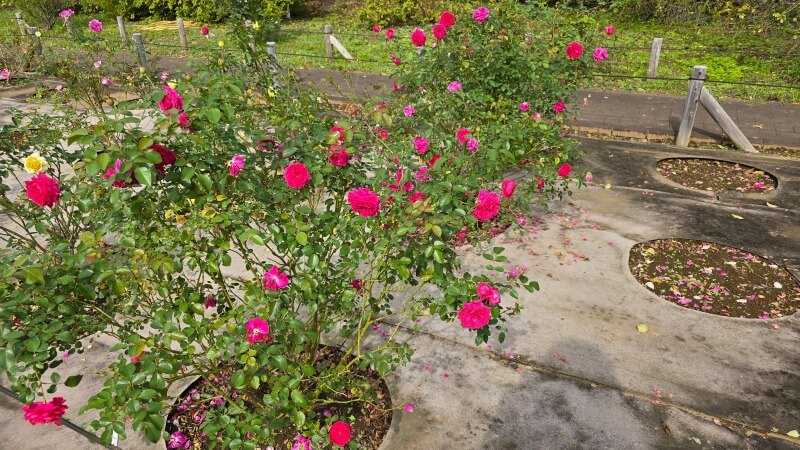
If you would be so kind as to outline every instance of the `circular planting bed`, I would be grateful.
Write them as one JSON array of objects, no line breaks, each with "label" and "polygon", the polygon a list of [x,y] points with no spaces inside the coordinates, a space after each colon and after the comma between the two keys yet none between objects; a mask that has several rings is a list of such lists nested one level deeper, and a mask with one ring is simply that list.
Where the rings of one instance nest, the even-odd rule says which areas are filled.
[{"label": "circular planting bed", "polygon": [[[169,412],[166,422],[166,431],[170,436],[166,443],[168,449],[175,448],[201,450],[221,447],[216,435],[212,437],[203,431],[203,425],[207,418],[217,414],[220,407],[226,403],[226,398],[242,401],[246,404],[259,402],[262,397],[270,395],[269,385],[265,383],[255,390],[247,388],[239,390],[232,387],[230,370],[208,380],[199,378],[184,390],[176,400],[174,408]],[[324,398],[325,404],[306,414],[306,421],[317,421],[324,425],[326,421],[343,420],[351,424],[353,432],[349,448],[377,450],[383,441],[390,427],[393,413],[391,398],[386,384],[376,371],[356,367],[349,376],[366,380],[374,394],[374,401],[356,401],[356,395],[343,383],[340,396]],[[318,353],[317,365],[336,364],[342,354],[337,348],[321,347]],[[291,447],[298,433],[290,426],[277,435],[274,449],[287,449]]]},{"label": "circular planting bed", "polygon": [[780,317],[794,313],[800,308],[800,283],[785,269],[766,259],[739,249],[718,244],[692,240],[664,239],[640,243],[631,248],[629,261],[630,271],[639,282],[661,297],[680,306],[722,316],[765,319]]},{"label": "circular planting bed", "polygon": [[671,181],[688,188],[718,193],[730,190],[746,193],[767,193],[773,191],[777,185],[776,178],[762,170],[756,168],[726,161],[708,159],[686,158],[672,158],[659,161],[657,165],[657,171]]}]

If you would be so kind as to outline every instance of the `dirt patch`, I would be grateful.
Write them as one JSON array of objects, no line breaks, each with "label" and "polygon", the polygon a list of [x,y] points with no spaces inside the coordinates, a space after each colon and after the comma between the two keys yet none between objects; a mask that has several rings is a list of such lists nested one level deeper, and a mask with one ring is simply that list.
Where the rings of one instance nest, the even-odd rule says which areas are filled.
[{"label": "dirt patch", "polygon": [[[386,384],[374,370],[356,368],[354,372],[345,377],[358,377],[368,382],[370,394],[362,393],[361,398],[372,397],[371,401],[353,402],[350,388],[342,385],[341,396],[328,396],[323,404],[307,415],[306,421],[320,421],[324,429],[328,417],[348,422],[352,427],[352,437],[349,445],[359,449],[377,450],[383,441],[391,423],[392,413],[391,399]],[[247,388],[239,390],[233,389],[230,383],[231,371],[227,371],[211,380],[200,378],[193,383],[176,399],[175,406],[170,412],[167,418],[166,432],[172,437],[178,431],[191,441],[187,449],[200,450],[219,448],[220,444],[203,432],[202,425],[206,418],[216,413],[227,401],[220,395],[221,391],[226,398],[255,399],[270,394],[269,385],[262,385],[257,391]],[[263,443],[265,449],[267,444],[272,445],[277,449],[287,449],[291,447],[297,432],[292,426],[279,433],[275,442]],[[336,364],[342,354],[339,350],[325,347],[319,350],[317,365]]]},{"label": "dirt patch", "polygon": [[663,239],[636,244],[630,251],[629,265],[631,272],[640,283],[664,299],[683,307],[713,314],[732,317],[770,319],[792,314],[800,308],[800,283],[787,271],[773,262],[740,249],[701,241],[676,239]]},{"label": "dirt patch", "polygon": [[718,193],[731,190],[746,193],[767,193],[773,191],[777,185],[776,179],[764,171],[748,166],[721,160],[690,158],[672,158],[659,161],[657,165],[657,171],[669,180],[688,188]]}]

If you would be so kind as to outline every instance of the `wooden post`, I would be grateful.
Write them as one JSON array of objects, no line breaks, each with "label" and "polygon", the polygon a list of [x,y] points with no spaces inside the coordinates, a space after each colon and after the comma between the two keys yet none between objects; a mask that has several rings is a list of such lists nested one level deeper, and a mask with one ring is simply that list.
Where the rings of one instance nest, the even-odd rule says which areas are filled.
[{"label": "wooden post", "polygon": [[676,140],[676,145],[687,148],[695,120],[699,101],[707,71],[707,66],[694,66],[689,85],[688,93]]},{"label": "wooden post", "polygon": [[275,42],[270,41],[266,43],[267,53],[270,58],[277,60],[276,46]]},{"label": "wooden post", "polygon": [[702,105],[725,133],[738,148],[749,153],[759,153],[752,145],[744,134],[718,102],[705,87],[702,87],[699,101]]},{"label": "wooden post", "polygon": [[270,41],[266,43],[266,48],[269,61],[268,63],[269,71],[271,75],[273,86],[278,86],[278,68],[276,46],[275,42]]},{"label": "wooden post", "polygon": [[344,59],[349,60],[353,60],[354,58],[352,56],[335,36],[331,34],[329,37],[331,45],[341,54]]},{"label": "wooden post", "polygon": [[647,79],[651,79],[656,77],[659,61],[661,48],[663,40],[662,38],[654,38],[653,40],[647,74]]},{"label": "wooden post", "polygon": [[287,20],[291,19],[291,15],[290,4],[287,4],[286,11],[286,18]]},{"label": "wooden post", "polygon": [[144,47],[143,38],[141,33],[133,33],[132,37],[136,47],[136,50],[140,66],[143,67],[146,65],[146,56]]},{"label": "wooden post", "polygon": [[28,33],[27,25],[22,17],[22,15],[19,11],[15,13],[15,18],[19,28],[20,32],[21,35],[26,36]]},{"label": "wooden post", "polygon": [[127,37],[124,19],[120,16],[116,16],[119,32],[120,37],[124,43],[127,43]]},{"label": "wooden post", "polygon": [[28,32],[33,43],[34,52],[34,56],[42,56],[42,48],[41,39],[36,35],[38,32],[38,27],[29,27]]},{"label": "wooden post", "polygon": [[188,50],[188,44],[185,31],[184,23],[182,18],[177,18],[176,20],[181,48],[184,50]]},{"label": "wooden post", "polygon": [[333,47],[331,41],[332,29],[333,29],[332,25],[324,25],[324,35],[326,50],[326,57],[333,59]]}]

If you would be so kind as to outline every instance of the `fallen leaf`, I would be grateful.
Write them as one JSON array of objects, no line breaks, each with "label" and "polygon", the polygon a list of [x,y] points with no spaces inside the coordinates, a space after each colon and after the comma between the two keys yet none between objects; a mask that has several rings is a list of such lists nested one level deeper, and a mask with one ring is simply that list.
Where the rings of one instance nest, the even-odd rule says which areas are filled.
[{"label": "fallen leaf", "polygon": [[764,129],[764,125],[762,124],[754,124],[753,127],[759,129]]},{"label": "fallen leaf", "polygon": [[606,183],[604,186],[605,189],[611,189],[612,186],[611,183]]},{"label": "fallen leaf", "polygon": [[770,208],[776,208],[779,206],[769,203],[770,202],[766,202],[766,205]]},{"label": "fallen leaf", "polygon": [[771,430],[774,434],[775,433],[779,432],[779,429],[775,427],[772,427]]},{"label": "fallen leaf", "polygon": [[785,434],[793,438],[800,438],[800,432],[799,432],[796,430],[792,430]]},{"label": "fallen leaf", "polygon": [[739,220],[743,220],[744,218],[741,216],[735,214],[731,214],[731,216],[735,219]]},{"label": "fallen leaf", "polygon": [[648,330],[648,326],[645,324],[638,324],[637,327],[638,332],[642,333],[646,333]]}]

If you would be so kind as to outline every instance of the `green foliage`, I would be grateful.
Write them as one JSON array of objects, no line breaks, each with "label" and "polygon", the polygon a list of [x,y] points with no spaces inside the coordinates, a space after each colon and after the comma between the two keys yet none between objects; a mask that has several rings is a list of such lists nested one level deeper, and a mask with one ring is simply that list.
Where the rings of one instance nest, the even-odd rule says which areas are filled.
[{"label": "green foliage", "polygon": [[435,19],[442,8],[446,7],[446,2],[437,0],[394,0],[390,1],[374,0],[364,0],[357,12],[357,17],[360,22],[370,26],[376,24],[384,26],[411,23],[425,23]]},{"label": "green foliage", "polygon": [[291,4],[290,0],[223,0],[217,1],[191,0],[86,0],[82,4],[85,9],[92,12],[119,15],[130,18],[142,18],[151,17],[169,19],[180,17],[205,22],[218,22],[230,19],[237,15],[247,15],[250,20],[275,20],[285,13],[287,4]]},{"label": "green foliage", "polygon": [[59,20],[59,12],[76,4],[74,0],[27,0],[23,1],[17,0],[11,0],[10,5],[14,10],[22,13],[25,20],[31,26],[36,26],[43,29],[51,29]]}]

